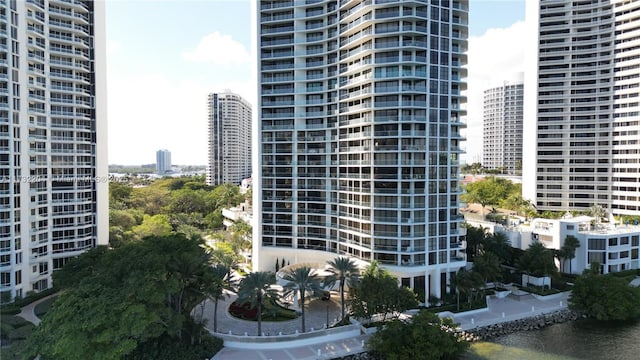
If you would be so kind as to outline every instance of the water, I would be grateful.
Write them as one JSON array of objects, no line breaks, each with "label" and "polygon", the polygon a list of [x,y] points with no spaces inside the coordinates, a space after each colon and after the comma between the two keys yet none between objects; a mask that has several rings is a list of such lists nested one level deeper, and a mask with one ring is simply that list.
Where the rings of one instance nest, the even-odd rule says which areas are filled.
[{"label": "water", "polygon": [[[501,349],[505,353],[507,349],[526,350],[525,358],[546,359],[590,359],[633,360],[640,359],[640,321],[629,323],[614,323],[598,322],[590,320],[583,320],[553,325],[540,330],[516,333],[496,338],[491,341],[505,347]],[[501,358],[501,356],[489,357],[490,359]]]}]

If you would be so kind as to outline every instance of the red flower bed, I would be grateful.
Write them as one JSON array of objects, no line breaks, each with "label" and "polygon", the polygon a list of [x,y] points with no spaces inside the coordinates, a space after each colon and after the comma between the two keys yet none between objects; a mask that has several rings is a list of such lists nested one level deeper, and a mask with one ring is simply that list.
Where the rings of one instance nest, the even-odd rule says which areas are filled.
[{"label": "red flower bed", "polygon": [[256,321],[258,312],[256,308],[251,308],[250,303],[241,304],[234,302],[230,305],[229,310],[230,314],[235,317],[246,320]]}]

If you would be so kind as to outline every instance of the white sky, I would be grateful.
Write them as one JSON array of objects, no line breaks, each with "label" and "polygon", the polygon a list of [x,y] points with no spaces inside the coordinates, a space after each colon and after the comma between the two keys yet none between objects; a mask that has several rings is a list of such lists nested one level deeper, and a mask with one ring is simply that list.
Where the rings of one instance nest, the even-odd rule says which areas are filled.
[{"label": "white sky", "polygon": [[[207,160],[207,93],[228,90],[242,95],[254,105],[256,95],[251,79],[251,31],[250,0],[170,0],[160,1],[138,0],[130,1],[110,0],[106,2],[107,40],[107,65],[109,164],[134,165],[155,163],[155,153],[159,148],[171,151],[173,164],[188,165],[205,165]],[[481,159],[482,143],[482,91],[496,80],[522,70],[523,59],[522,38],[524,34],[524,14],[524,0],[471,0],[468,78],[467,158],[469,162]]]}]

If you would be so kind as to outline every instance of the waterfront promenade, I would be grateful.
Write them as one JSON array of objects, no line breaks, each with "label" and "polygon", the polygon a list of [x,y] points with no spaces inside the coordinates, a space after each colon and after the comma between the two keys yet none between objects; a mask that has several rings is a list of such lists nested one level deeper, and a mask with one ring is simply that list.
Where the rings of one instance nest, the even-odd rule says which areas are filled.
[{"label": "waterfront promenade", "polygon": [[[467,330],[530,317],[553,312],[567,308],[569,292],[566,292],[542,298],[530,294],[510,295],[501,299],[492,296],[487,299],[488,308],[459,314],[443,313],[440,316],[451,316],[462,330]],[[364,345],[369,335],[358,335],[339,340],[328,341],[320,336],[312,340],[308,340],[305,345],[289,345],[283,342],[275,349],[263,349],[259,350],[228,347],[223,348],[212,360],[233,360],[237,359],[256,360],[304,360],[333,359],[365,351]],[[330,301],[314,300],[307,305],[306,318],[306,327],[308,331],[312,329],[316,330],[325,328],[328,314],[330,324],[340,317],[339,294],[333,293]],[[218,303],[218,331],[224,334],[244,335],[253,336],[257,335],[257,322],[239,320],[229,315],[227,308],[237,297],[230,292],[228,297]],[[271,336],[295,334],[302,324],[299,318],[293,320],[278,322],[263,322],[263,333]],[[40,322],[34,313],[34,307],[47,297],[24,307],[20,316],[35,324]],[[208,301],[204,308],[204,315],[207,320],[207,327],[213,329],[213,304]],[[202,309],[196,307],[194,314]]]},{"label": "waterfront promenade", "polygon": [[486,310],[475,311],[458,314],[452,314],[455,323],[460,323],[459,327],[463,330],[469,330],[478,327],[482,327],[500,323],[512,321],[565,309],[568,307],[568,299],[570,292],[565,292],[545,297],[537,297],[531,294],[515,295],[510,295],[502,299],[491,297],[487,298],[487,306]]},{"label": "waterfront promenade", "polygon": [[[480,327],[526,318],[567,308],[568,292],[544,298],[539,298],[530,294],[518,295],[510,295],[502,299],[489,297],[487,309],[453,315],[454,322],[459,323],[462,330],[469,330]],[[301,360],[332,359],[365,351],[363,345],[369,335],[361,335],[337,341],[323,341],[323,337],[318,337],[316,343],[300,346],[288,346],[285,342],[278,349],[258,350],[226,347],[213,357],[212,360],[232,360],[236,359],[259,360]],[[219,325],[226,329],[233,328],[236,324],[243,328],[255,329],[257,325],[253,322],[246,322],[232,318],[228,314],[225,307],[219,305]],[[278,333],[280,328],[285,329],[292,329],[300,325],[300,319],[277,323],[262,323],[266,333]],[[322,309],[312,303],[308,308],[307,323],[319,324],[324,325]],[[339,313],[339,303],[333,296],[331,301],[337,304],[337,310]],[[209,324],[211,328],[211,320]]]}]

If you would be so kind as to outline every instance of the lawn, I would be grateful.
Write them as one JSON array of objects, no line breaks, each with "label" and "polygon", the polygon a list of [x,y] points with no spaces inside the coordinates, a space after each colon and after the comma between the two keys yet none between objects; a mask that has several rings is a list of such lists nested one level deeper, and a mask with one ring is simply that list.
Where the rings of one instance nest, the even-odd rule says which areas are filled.
[{"label": "lawn", "polygon": [[52,305],[55,301],[57,297],[58,296],[55,296],[50,298],[43,301],[35,306],[34,311],[35,315],[39,318],[42,318],[46,312],[50,309]]}]

